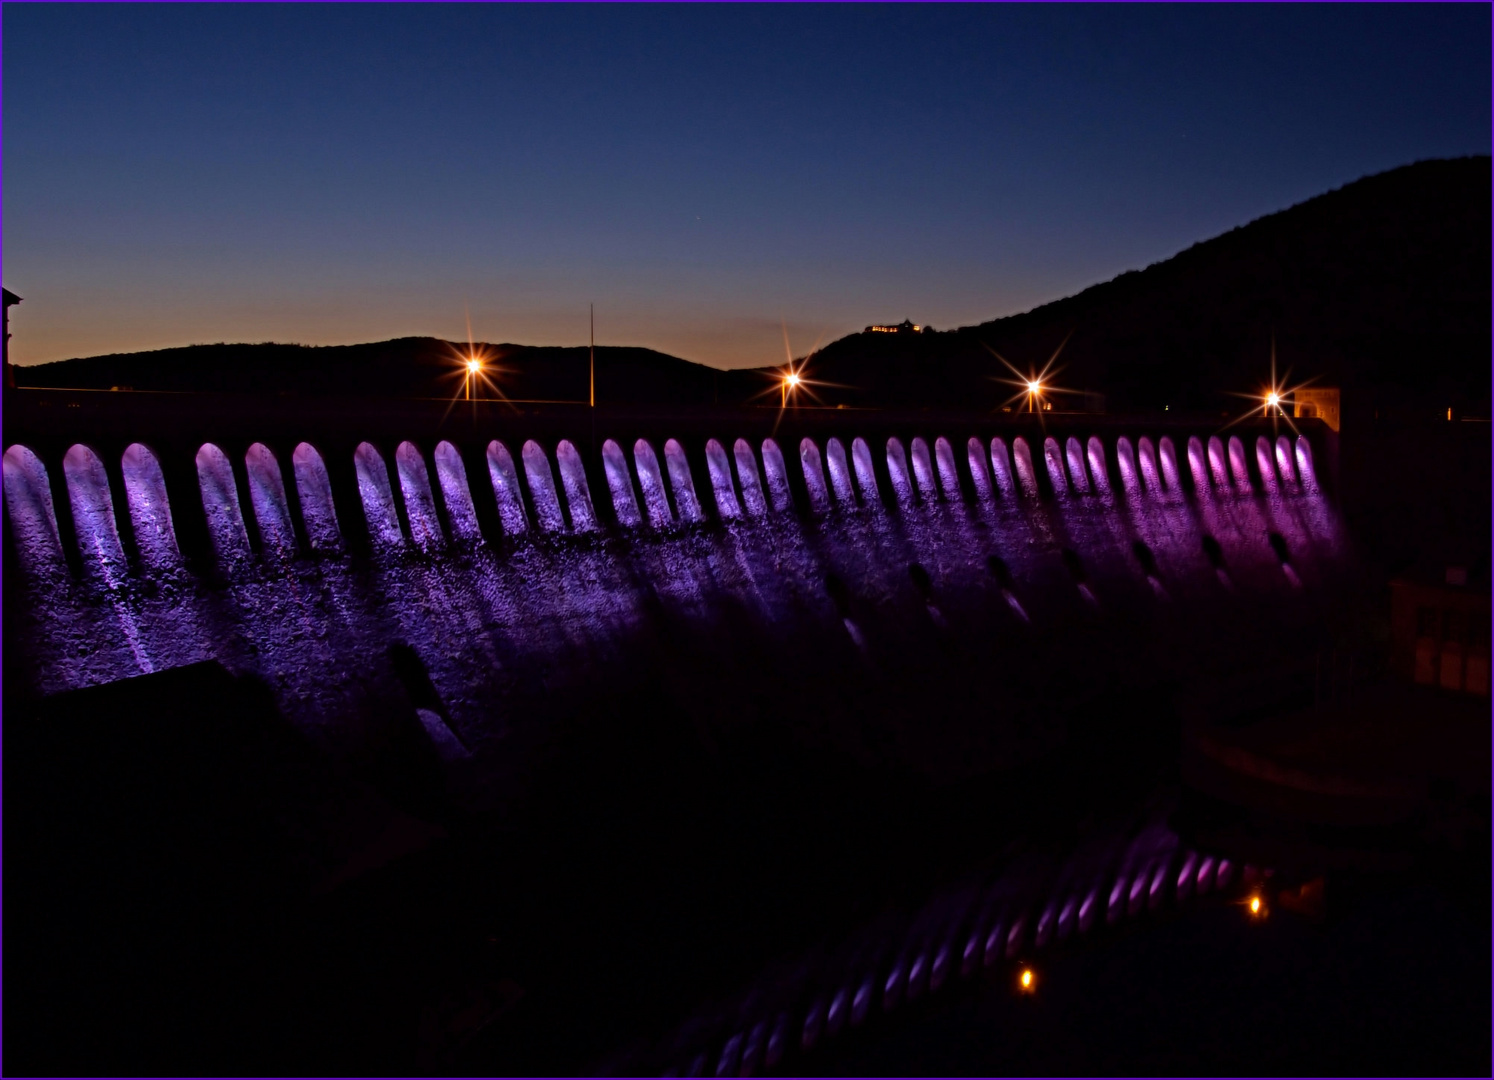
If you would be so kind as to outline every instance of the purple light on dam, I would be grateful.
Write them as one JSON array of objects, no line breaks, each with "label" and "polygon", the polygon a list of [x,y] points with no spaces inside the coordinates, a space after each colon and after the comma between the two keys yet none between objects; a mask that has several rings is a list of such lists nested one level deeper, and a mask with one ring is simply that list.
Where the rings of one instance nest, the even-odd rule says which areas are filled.
[{"label": "purple light on dam", "polygon": [[405,505],[412,543],[417,549],[428,553],[436,550],[441,544],[441,527],[431,489],[429,474],[422,453],[412,442],[404,441],[399,444],[395,453],[396,468]]},{"label": "purple light on dam", "polygon": [[825,473],[819,448],[811,438],[805,436],[800,443],[800,461],[811,511],[816,514],[824,514],[830,509],[830,501],[825,481]]},{"label": "purple light on dam", "polygon": [[670,438],[665,444],[665,455],[671,483],[681,520],[688,522],[697,522],[703,520],[704,516],[697,498],[687,459],[683,448],[679,442]]},{"label": "purple light on dam", "polygon": [[451,528],[453,542],[469,544],[479,541],[481,536],[465,468],[458,450],[447,440],[437,444],[434,454],[435,468]]},{"label": "purple light on dam", "polygon": [[855,501],[850,470],[845,449],[839,438],[831,437],[827,442],[826,459],[832,487],[837,501],[843,505],[854,505]]},{"label": "purple light on dam", "polygon": [[[1019,484],[1024,494],[1031,499],[1038,498],[1038,487],[1028,443],[1023,437],[1019,436],[1013,440],[1012,455]],[[997,458],[993,451],[993,467]]]},{"label": "purple light on dam", "polygon": [[901,441],[894,436],[888,440],[886,448],[886,461],[894,493],[900,502],[906,506],[913,505],[913,489],[909,478],[907,462]]},{"label": "purple light on dam", "polygon": [[774,439],[768,438],[762,442],[762,453],[766,485],[769,491],[773,510],[777,513],[788,513],[792,508],[793,502],[787,463],[780,448]]},{"label": "purple light on dam", "polygon": [[308,443],[302,442],[296,446],[292,458],[292,467],[304,522],[312,549],[317,553],[334,554],[342,552],[344,547],[337,519],[330,481],[325,464],[319,452]]},{"label": "purple light on dam", "polygon": [[502,442],[495,440],[488,444],[486,456],[490,478],[494,490],[497,509],[505,535],[518,535],[527,531],[527,519],[514,461],[508,449]]},{"label": "purple light on dam", "polygon": [[748,514],[753,517],[763,517],[767,511],[767,505],[751,444],[744,439],[738,438],[733,445],[733,456],[743,503]]},{"label": "purple light on dam", "polygon": [[986,452],[981,439],[972,436],[967,443],[967,462],[976,496],[980,501],[990,501],[994,494],[990,469],[987,463]]},{"label": "purple light on dam", "polygon": [[175,566],[180,560],[164,477],[158,459],[150,449],[139,443],[131,443],[122,455],[121,468],[134,534],[142,562],[153,570],[163,571]]},{"label": "purple light on dam", "polygon": [[[216,443],[202,443],[186,466],[197,485],[195,505],[170,486],[171,464],[139,442],[109,461],[80,443],[49,463],[22,444],[5,451],[5,491],[12,538],[39,627],[27,650],[38,685],[54,690],[100,684],[155,666],[217,656],[274,684],[288,714],[319,725],[356,706],[320,685],[329,671],[377,670],[391,641],[411,642],[452,714],[441,721],[481,760],[484,732],[516,711],[512,703],[581,693],[611,670],[622,675],[634,627],[656,610],[691,627],[687,635],[732,648],[731,610],[814,653],[826,688],[866,680],[868,673],[926,670],[954,686],[965,680],[1000,703],[1020,694],[1004,669],[927,651],[933,634],[987,656],[988,644],[1056,624],[1077,587],[1098,618],[1126,620],[1164,598],[1176,611],[1167,649],[1068,647],[1059,661],[1080,671],[1109,666],[1122,678],[1159,662],[1182,674],[1218,634],[1222,565],[1234,590],[1263,598],[1316,588],[1337,558],[1337,517],[1312,480],[1308,441],[1260,443],[1275,488],[1254,496],[1208,483],[1203,433],[1188,440],[1189,471],[1169,479],[1167,444],[1140,437],[1140,481],[1129,436],[1045,436],[1043,477],[1035,474],[1027,437],[955,440],[934,431],[877,437],[881,463],[864,436],[797,436],[792,460],[773,438],[696,441],[603,438],[589,463],[578,441],[524,439],[518,462],[500,439],[461,449],[457,440],[345,444],[330,461],[313,442],[250,442],[233,458]],[[169,600],[138,590],[141,579],[175,575]],[[1275,533],[1293,553],[1288,568],[1265,538]],[[66,644],[82,631],[94,645],[85,658]],[[1301,484],[1282,481],[1282,457],[1297,466]],[[1124,501],[1109,497],[1111,454]],[[1223,555],[1219,568],[1206,555],[1205,533]],[[320,598],[290,582],[321,579]],[[711,486],[711,506],[700,506],[695,483]],[[908,586],[910,564],[922,573],[919,596]],[[182,529],[206,546],[186,551]]]},{"label": "purple light on dam", "polygon": [[674,524],[674,515],[669,504],[666,486],[658,461],[652,446],[645,439],[637,439],[633,449],[635,467],[650,523],[656,529],[666,528]]}]

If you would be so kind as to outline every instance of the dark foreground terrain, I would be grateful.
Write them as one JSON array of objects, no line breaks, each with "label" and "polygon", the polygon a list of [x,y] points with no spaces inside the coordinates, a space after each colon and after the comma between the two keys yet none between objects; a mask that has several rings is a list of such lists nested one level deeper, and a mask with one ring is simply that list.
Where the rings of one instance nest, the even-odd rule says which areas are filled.
[{"label": "dark foreground terrain", "polygon": [[[723,1061],[720,1008],[775,968],[788,973],[876,926],[892,942],[930,899],[1152,816],[1188,840],[1220,812],[1178,789],[1176,719],[1164,702],[1119,699],[1072,718],[1069,748],[1018,774],[932,789],[907,776],[873,776],[762,736],[708,749],[650,696],[614,701],[609,725],[578,725],[517,811],[464,816],[416,769],[386,778],[377,797],[397,804],[386,863],[306,897],[298,891],[296,807],[345,782],[277,717],[270,695],[208,663],[7,710],[7,1072],[56,1074],[183,1073],[539,1074],[741,1070],[740,1052]],[[1036,994],[1018,995],[1005,958],[910,1002],[878,1003],[857,1023],[804,1049],[798,1014],[771,1071],[838,1074],[1250,1073],[1471,1074],[1489,1070],[1488,817],[1440,839],[1391,832],[1370,841],[1410,856],[1394,873],[1328,872],[1325,903],[1250,919],[1241,884],[1098,928],[1030,956],[1040,976]],[[692,1015],[717,1025],[716,1041],[680,1039]],[[1300,866],[1263,893],[1315,876]]]}]

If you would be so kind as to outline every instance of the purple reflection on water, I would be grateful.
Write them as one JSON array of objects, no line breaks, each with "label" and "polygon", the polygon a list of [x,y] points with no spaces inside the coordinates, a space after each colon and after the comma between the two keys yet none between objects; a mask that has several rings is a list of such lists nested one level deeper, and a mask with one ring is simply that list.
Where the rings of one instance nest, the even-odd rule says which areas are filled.
[{"label": "purple reflection on water", "polygon": [[1092,927],[1098,906],[1097,901],[1100,886],[1097,884],[1086,893],[1079,909],[1078,918],[1078,924],[1081,932],[1086,932]]},{"label": "purple reflection on water", "polygon": [[832,1037],[838,1033],[847,1018],[850,993],[847,988],[842,987],[835,994],[831,1000],[826,1013],[826,1023],[825,1028],[827,1036]]},{"label": "purple reflection on water", "polygon": [[1054,928],[1057,913],[1054,901],[1050,901],[1041,912],[1038,919],[1034,936],[1034,948],[1040,950],[1044,948],[1048,942]]},{"label": "purple reflection on water", "polygon": [[1127,879],[1125,872],[1121,872],[1116,878],[1108,898],[1106,917],[1107,923],[1114,923],[1118,921],[1123,909]]},{"label": "purple reflection on water", "polygon": [[1178,875],[1176,882],[1175,894],[1179,902],[1185,900],[1191,896],[1194,889],[1196,880],[1197,854],[1191,851],[1186,854]]},{"label": "purple reflection on water", "polygon": [[1026,922],[1025,917],[1018,917],[1013,922],[1007,934],[1005,952],[1006,958],[1010,959],[1016,956],[1022,946]]},{"label": "purple reflection on water", "polygon": [[1213,874],[1216,860],[1211,856],[1205,856],[1200,863],[1195,880],[1196,892],[1200,895],[1206,894],[1210,889],[1213,883]]},{"label": "purple reflection on water", "polygon": [[1156,867],[1148,887],[1148,907],[1153,910],[1158,907],[1164,897],[1164,888],[1168,865],[1164,862]]},{"label": "purple reflection on water", "polygon": [[1058,913],[1057,936],[1061,942],[1066,939],[1074,928],[1078,902],[1077,897],[1070,895]]}]

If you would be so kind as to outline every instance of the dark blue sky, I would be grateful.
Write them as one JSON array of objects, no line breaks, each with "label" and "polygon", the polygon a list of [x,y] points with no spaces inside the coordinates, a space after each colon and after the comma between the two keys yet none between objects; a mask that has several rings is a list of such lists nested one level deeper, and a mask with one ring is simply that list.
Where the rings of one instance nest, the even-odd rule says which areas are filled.
[{"label": "dark blue sky", "polygon": [[1422,158],[1490,152],[1491,23],[1489,6],[926,6],[6,5],[3,10],[4,278],[27,301],[13,312],[14,357],[22,362],[213,340],[352,342],[416,333],[463,337],[465,307],[477,338],[547,344],[585,341],[587,301],[596,301],[599,341],[652,346],[723,367],[780,360],[784,319],[796,352],[874,321],[916,320],[944,328],[1028,309],[1359,177]]}]

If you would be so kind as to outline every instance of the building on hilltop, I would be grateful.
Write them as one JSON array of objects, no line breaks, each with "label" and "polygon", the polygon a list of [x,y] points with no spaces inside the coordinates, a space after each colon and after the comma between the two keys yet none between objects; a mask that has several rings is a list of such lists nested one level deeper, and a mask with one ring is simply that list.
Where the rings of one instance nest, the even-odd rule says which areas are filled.
[{"label": "building on hilltop", "polygon": [[1295,391],[1292,396],[1294,403],[1294,417],[1299,418],[1320,418],[1334,433],[1340,430],[1340,389],[1319,387],[1317,388],[1302,388]]},{"label": "building on hilltop", "polygon": [[902,323],[894,325],[868,325],[862,333],[893,333],[897,334],[910,333],[925,333],[932,332],[932,326],[914,324],[905,319]]},{"label": "building on hilltop", "polygon": [[3,338],[0,338],[0,349],[3,349],[4,387],[13,388],[15,384],[13,372],[8,357],[8,344],[10,337],[8,326],[9,307],[21,302],[22,298],[7,289],[0,289],[3,294],[3,322],[0,322],[0,328],[3,328]]}]

